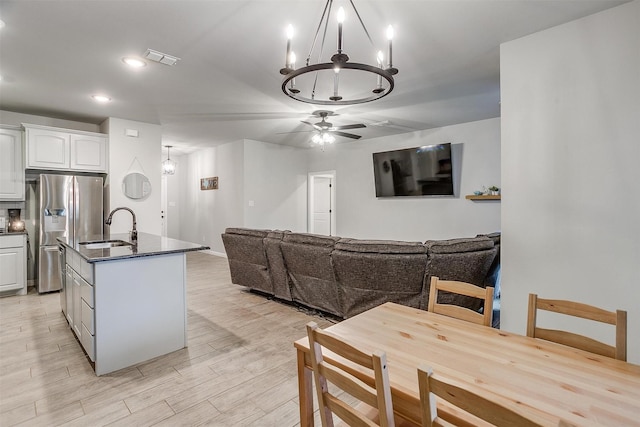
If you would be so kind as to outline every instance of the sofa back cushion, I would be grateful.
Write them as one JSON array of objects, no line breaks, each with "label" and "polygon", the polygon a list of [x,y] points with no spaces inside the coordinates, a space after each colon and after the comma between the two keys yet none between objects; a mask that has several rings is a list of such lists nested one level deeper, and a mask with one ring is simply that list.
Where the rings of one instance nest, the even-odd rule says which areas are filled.
[{"label": "sofa back cushion", "polygon": [[[494,246],[493,240],[485,236],[480,236],[473,238],[466,238],[432,241],[425,242],[428,256],[427,271],[425,278],[425,290],[424,297],[428,299],[431,276],[436,276],[443,280],[455,280],[470,283],[482,287],[486,286],[485,279],[496,255],[497,250]],[[442,303],[459,305],[474,310],[479,310],[482,304],[480,300],[473,298],[444,292],[440,292],[438,296],[438,302]]]},{"label": "sofa back cushion", "polygon": [[322,310],[342,317],[343,313],[341,301],[335,282],[330,256],[336,241],[340,238],[302,233],[286,233],[283,238],[281,248],[286,268],[289,274],[292,299],[308,306]]},{"label": "sofa back cushion", "polygon": [[281,243],[284,237],[289,231],[272,230],[264,239],[264,244],[273,286],[273,293],[276,297],[284,300],[291,301],[290,280],[285,266],[281,248]]},{"label": "sofa back cushion", "polygon": [[260,230],[237,228],[227,228],[222,236],[223,242],[228,259],[232,281],[233,283],[273,294],[273,287],[268,267],[268,263],[264,246],[263,241],[270,230]]},{"label": "sofa back cushion", "polygon": [[340,290],[343,301],[344,317],[351,317],[376,306],[389,301],[421,309],[422,297],[427,260],[426,247],[418,242],[408,242],[376,240],[340,239],[336,245],[331,257],[335,272],[337,284]]},{"label": "sofa back cushion", "polygon": [[485,279],[486,286],[490,286],[494,288],[494,298],[500,298],[501,291],[500,290],[500,277],[501,259],[500,257],[501,235],[500,231],[488,234],[484,235],[478,235],[477,237],[485,236],[492,240],[496,249],[496,254],[493,262]]}]

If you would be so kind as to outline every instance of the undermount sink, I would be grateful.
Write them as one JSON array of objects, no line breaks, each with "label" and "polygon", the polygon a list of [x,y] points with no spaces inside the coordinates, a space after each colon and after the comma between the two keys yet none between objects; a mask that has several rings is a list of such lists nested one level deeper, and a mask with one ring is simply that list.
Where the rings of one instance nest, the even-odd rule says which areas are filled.
[{"label": "undermount sink", "polygon": [[105,240],[103,241],[93,241],[81,242],[78,244],[86,249],[106,249],[115,247],[128,246],[132,246],[132,243],[121,240]]}]

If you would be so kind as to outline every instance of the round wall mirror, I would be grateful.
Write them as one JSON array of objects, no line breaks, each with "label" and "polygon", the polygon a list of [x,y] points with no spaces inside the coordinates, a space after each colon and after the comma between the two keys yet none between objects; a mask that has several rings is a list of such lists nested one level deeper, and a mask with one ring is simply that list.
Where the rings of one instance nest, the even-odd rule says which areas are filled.
[{"label": "round wall mirror", "polygon": [[151,192],[151,184],[148,178],[144,174],[133,172],[135,173],[130,173],[125,176],[122,183],[122,190],[126,197],[137,200],[143,199],[147,197]]}]

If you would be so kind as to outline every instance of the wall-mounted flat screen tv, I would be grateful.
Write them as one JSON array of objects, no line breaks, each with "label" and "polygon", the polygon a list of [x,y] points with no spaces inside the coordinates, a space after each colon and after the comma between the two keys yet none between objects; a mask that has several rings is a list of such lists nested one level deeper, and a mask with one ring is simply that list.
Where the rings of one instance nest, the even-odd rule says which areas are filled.
[{"label": "wall-mounted flat screen tv", "polygon": [[418,147],[377,153],[373,153],[374,170],[376,197],[417,196],[441,196],[454,195],[451,149],[451,143]]}]

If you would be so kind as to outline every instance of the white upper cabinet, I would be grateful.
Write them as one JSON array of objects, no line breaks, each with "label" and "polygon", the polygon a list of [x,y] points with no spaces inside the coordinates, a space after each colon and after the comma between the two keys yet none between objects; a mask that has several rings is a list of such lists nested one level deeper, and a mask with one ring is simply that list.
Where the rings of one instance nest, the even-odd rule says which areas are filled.
[{"label": "white upper cabinet", "polygon": [[26,132],[26,140],[27,168],[46,169],[60,169],[64,170],[70,168],[70,134],[65,132],[52,131],[41,129],[32,129],[25,126]]},{"label": "white upper cabinet", "polygon": [[70,139],[70,148],[71,155],[70,164],[70,168],[74,170],[80,170],[106,172],[107,168],[106,159],[107,161],[107,138],[102,136],[79,135],[71,134]]},{"label": "white upper cabinet", "polygon": [[25,200],[25,178],[22,143],[22,132],[18,130],[0,128],[0,200],[7,201]]},{"label": "white upper cabinet", "polygon": [[25,137],[26,145],[27,169],[65,170],[72,171],[85,171],[107,173],[108,143],[107,135],[96,133],[75,131],[27,124],[23,124],[26,132]]}]

